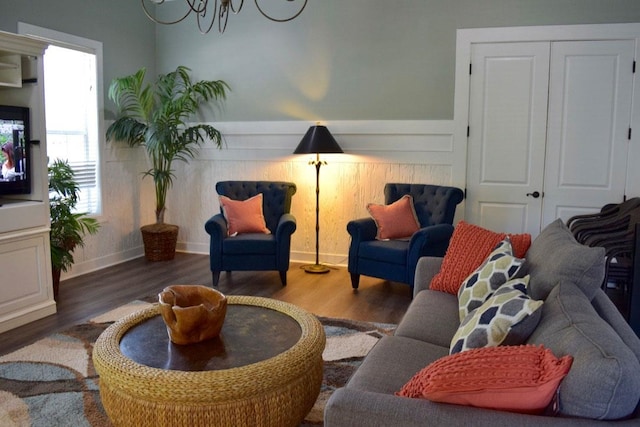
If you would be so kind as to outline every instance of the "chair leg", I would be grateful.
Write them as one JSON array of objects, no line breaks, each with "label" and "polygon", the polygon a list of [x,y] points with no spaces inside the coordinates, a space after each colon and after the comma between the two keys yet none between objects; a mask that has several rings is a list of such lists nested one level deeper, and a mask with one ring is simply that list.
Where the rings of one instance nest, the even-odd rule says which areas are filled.
[{"label": "chair leg", "polygon": [[218,285],[220,275],[220,271],[212,271],[212,279],[213,287],[217,287]]},{"label": "chair leg", "polygon": [[286,286],[287,284],[287,272],[286,270],[284,271],[279,271],[281,281],[283,286]]},{"label": "chair leg", "polygon": [[351,277],[351,281],[353,289],[358,289],[359,283],[360,275],[355,273],[351,273],[350,275]]}]

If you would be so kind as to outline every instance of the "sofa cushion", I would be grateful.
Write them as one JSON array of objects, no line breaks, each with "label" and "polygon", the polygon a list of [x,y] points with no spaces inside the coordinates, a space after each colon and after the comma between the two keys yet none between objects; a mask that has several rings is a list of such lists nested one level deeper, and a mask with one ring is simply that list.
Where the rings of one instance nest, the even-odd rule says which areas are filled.
[{"label": "sofa cushion", "polygon": [[[451,342],[450,354],[453,354],[475,348],[498,346],[504,341],[512,328],[532,315],[542,306],[543,302],[530,299],[526,293],[526,287],[529,279],[527,275],[523,278],[511,280],[498,289],[483,305],[474,310],[464,318]],[[528,339],[527,334],[522,341]],[[534,332],[532,327],[529,333]]]},{"label": "sofa cushion", "polygon": [[640,399],[640,363],[635,355],[609,325],[597,315],[589,300],[581,290],[570,281],[563,281],[553,288],[544,304],[540,323],[529,339],[527,343],[538,345],[542,344],[553,351],[556,356],[572,355],[574,360],[571,370],[560,386],[559,391],[559,412],[564,415],[597,419],[615,419],[627,416],[633,412]]},{"label": "sofa cushion", "polygon": [[448,354],[448,348],[405,337],[395,336],[383,336],[370,351],[346,385],[348,387],[370,392],[393,394],[397,391],[417,372],[432,362]]},{"label": "sofa cushion", "polygon": [[570,281],[577,285],[590,300],[603,282],[605,270],[605,249],[600,247],[590,247],[579,244],[561,219],[557,219],[543,230],[532,243],[526,255],[526,259],[518,275],[524,276],[528,273],[531,277],[529,288],[529,294],[535,299],[546,299],[553,287],[561,281]]},{"label": "sofa cushion", "polygon": [[377,229],[377,233],[376,238],[382,240],[410,238],[420,227],[413,203],[413,199],[411,195],[404,195],[398,200],[388,205],[382,205],[370,203],[366,206],[368,211],[376,223]]},{"label": "sofa cushion", "polygon": [[228,232],[229,236],[233,236],[243,233],[261,233],[270,234],[270,230],[266,226],[266,222],[263,213],[263,195],[260,193],[246,200],[233,200],[225,196],[219,196],[219,202],[228,225]]},{"label": "sofa cushion", "polygon": [[459,326],[459,320],[457,312],[458,302],[455,296],[444,292],[429,290],[423,290],[416,295],[404,315],[395,332],[395,336],[403,336],[427,342],[448,348],[452,338]]},{"label": "sofa cushion", "polygon": [[[430,285],[430,289],[442,291],[457,295],[459,288],[464,280],[483,262],[500,241],[508,236],[504,233],[497,233],[461,220],[455,227],[449,246],[445,254],[440,272],[434,277]],[[515,256],[519,258],[523,258],[531,242],[531,236],[527,234],[509,235],[510,236]]]},{"label": "sofa cushion", "polygon": [[432,363],[419,372],[395,394],[412,398],[424,398],[432,401],[524,413],[541,413],[550,404],[561,380],[565,377],[571,366],[572,356],[565,356],[559,359],[554,356],[550,350],[530,345],[474,349],[466,352],[443,357]]},{"label": "sofa cushion", "polygon": [[514,277],[524,260],[513,256],[512,246],[509,237],[505,237],[494,249],[480,267],[479,267],[468,277],[463,282],[458,292],[459,310],[459,316],[461,321],[472,311],[480,306],[502,285]]}]

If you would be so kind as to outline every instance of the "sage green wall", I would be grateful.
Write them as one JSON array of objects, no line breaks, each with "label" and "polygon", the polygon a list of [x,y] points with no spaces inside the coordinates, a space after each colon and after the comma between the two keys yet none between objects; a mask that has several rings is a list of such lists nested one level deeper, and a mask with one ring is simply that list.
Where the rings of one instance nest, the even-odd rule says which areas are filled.
[{"label": "sage green wall", "polygon": [[[102,42],[103,46],[103,56],[104,84],[106,88],[114,77],[131,73],[144,65],[155,75],[155,26],[144,14],[138,1],[130,0],[0,0],[0,30],[17,33],[18,21]],[[107,109],[111,109],[105,99]]]},{"label": "sage green wall", "polygon": [[[190,66],[198,78],[222,78],[234,88],[224,110],[215,117],[222,121],[309,120],[424,120],[453,119],[454,77],[456,30],[462,28],[572,24],[640,22],[640,0],[310,0],[301,16],[289,23],[273,23],[260,16],[253,1],[246,0],[241,13],[230,16],[226,33],[220,34],[215,30],[205,36],[199,33],[193,16],[178,25],[158,27],[158,71],[167,71],[180,64]],[[161,12],[182,6],[182,2],[165,3]],[[262,4],[278,0],[260,0]]]},{"label": "sage green wall", "polygon": [[[241,13],[230,16],[226,33],[199,34],[193,17],[178,25],[155,27],[145,16],[138,0],[0,0],[0,30],[15,32],[20,21],[101,41],[104,47],[104,83],[107,87],[112,78],[130,73],[143,66],[148,68],[150,76],[172,69],[181,64],[191,67],[196,78],[221,78],[229,83],[233,90],[224,110],[204,117],[226,121],[307,120],[436,120],[453,118],[455,47],[456,30],[460,28],[597,23],[640,22],[640,0],[311,0],[300,17],[289,23],[273,23],[260,16],[252,0],[246,0]],[[166,2],[161,12],[182,7],[183,1]],[[282,0],[260,0],[263,5]]]}]

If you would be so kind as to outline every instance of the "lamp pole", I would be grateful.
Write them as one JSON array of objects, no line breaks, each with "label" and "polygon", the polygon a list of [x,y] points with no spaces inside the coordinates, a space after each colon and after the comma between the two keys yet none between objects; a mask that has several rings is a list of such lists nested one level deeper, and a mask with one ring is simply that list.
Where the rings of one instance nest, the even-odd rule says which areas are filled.
[{"label": "lamp pole", "polygon": [[319,264],[319,196],[320,190],[319,183],[320,169],[323,164],[326,164],[326,162],[320,160],[319,153],[316,153],[316,161],[310,161],[309,164],[314,165],[316,169],[316,225],[315,229],[316,233],[316,242],[315,247],[316,251],[315,258],[315,264],[302,267],[304,270],[310,273],[315,273],[320,274],[329,272],[329,268],[323,265]]},{"label": "lamp pole", "polygon": [[320,274],[330,272],[329,268],[319,263],[319,217],[320,169],[322,165],[328,163],[320,160],[320,153],[343,153],[343,151],[325,126],[318,124],[315,126],[311,126],[306,133],[295,150],[293,154],[316,154],[315,160],[308,161],[310,165],[314,165],[316,169],[316,243],[315,264],[301,266],[306,272]]}]

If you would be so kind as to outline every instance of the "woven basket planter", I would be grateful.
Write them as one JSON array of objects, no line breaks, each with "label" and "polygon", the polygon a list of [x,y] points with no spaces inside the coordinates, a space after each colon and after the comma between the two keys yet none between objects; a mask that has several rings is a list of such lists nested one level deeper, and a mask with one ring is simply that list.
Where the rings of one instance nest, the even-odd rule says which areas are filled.
[{"label": "woven basket planter", "polygon": [[145,255],[146,259],[150,261],[163,261],[172,260],[175,256],[175,252],[179,227],[175,225],[165,224],[152,224],[141,227],[141,231],[143,239]]}]

